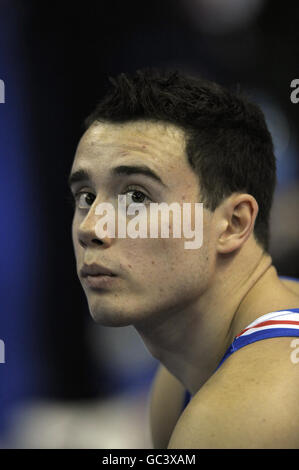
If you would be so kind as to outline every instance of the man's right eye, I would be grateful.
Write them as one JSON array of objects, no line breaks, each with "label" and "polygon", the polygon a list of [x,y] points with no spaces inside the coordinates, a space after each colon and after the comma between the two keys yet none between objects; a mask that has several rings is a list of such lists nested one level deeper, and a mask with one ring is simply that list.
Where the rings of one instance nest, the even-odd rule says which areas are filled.
[{"label": "man's right eye", "polygon": [[93,203],[95,199],[95,196],[91,193],[85,191],[81,191],[74,195],[76,207],[80,208],[81,209],[88,209]]}]

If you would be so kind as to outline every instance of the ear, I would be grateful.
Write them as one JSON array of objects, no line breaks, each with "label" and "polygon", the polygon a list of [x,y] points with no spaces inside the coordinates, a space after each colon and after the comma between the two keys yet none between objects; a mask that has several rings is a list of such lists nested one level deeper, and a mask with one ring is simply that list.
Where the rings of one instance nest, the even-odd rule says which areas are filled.
[{"label": "ear", "polygon": [[219,214],[218,212],[219,222],[218,227],[220,228],[217,243],[217,249],[218,253],[226,254],[234,251],[240,248],[246,241],[252,233],[254,229],[254,226],[258,211],[258,205],[256,200],[252,195],[243,193],[235,193],[227,198],[219,207]]}]

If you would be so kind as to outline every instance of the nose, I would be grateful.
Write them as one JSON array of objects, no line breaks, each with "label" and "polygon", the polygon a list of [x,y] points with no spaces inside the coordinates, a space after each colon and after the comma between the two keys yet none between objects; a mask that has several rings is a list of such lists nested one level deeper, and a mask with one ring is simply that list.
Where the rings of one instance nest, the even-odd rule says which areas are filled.
[{"label": "nose", "polygon": [[112,239],[107,235],[99,237],[96,231],[96,225],[99,220],[99,215],[96,215],[96,207],[97,205],[95,200],[94,202],[88,211],[86,215],[80,224],[78,228],[77,235],[79,244],[84,248],[91,246],[99,245],[100,246],[104,245],[109,246],[111,245]]}]

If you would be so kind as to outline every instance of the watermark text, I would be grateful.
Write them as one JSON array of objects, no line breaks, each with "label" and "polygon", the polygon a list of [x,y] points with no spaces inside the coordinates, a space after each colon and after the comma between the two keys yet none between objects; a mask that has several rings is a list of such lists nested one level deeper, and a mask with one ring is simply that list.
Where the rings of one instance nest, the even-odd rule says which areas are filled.
[{"label": "watermark text", "polygon": [[5,86],[4,81],[0,79],[0,104],[6,103],[5,102]]},{"label": "watermark text", "polygon": [[[132,203],[127,207],[126,195],[118,195],[117,218],[114,206],[110,203],[106,202],[98,204],[95,209],[95,214],[101,216],[95,226],[95,233],[99,239],[107,237],[112,238],[159,238],[159,226],[160,228],[160,238],[170,238],[170,230],[171,228],[173,238],[182,238],[190,240],[184,242],[184,249],[198,249],[202,246],[203,240],[203,203],[183,203],[182,206],[178,203],[174,202],[170,204],[164,203],[151,203],[146,205],[142,203]],[[128,220],[128,216],[135,216]],[[117,223],[117,236],[116,233],[116,221]]]},{"label": "watermark text", "polygon": [[290,97],[292,103],[297,104],[299,101],[299,79],[293,79],[291,82],[290,87],[295,89],[291,92]]},{"label": "watermark text", "polygon": [[299,338],[297,339],[293,339],[291,342],[290,346],[291,348],[295,348],[291,353],[290,357],[293,364],[298,364],[299,362]]},{"label": "watermark text", "polygon": [[4,341],[0,339],[0,364],[3,363],[5,363],[5,346]]}]

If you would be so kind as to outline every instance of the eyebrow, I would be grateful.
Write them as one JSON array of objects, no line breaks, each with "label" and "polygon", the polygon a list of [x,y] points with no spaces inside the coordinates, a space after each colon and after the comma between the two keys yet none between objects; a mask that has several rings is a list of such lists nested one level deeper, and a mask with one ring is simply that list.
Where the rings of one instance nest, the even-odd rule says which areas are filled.
[{"label": "eyebrow", "polygon": [[[156,181],[166,188],[168,187],[157,174],[151,169],[145,165],[134,166],[122,165],[113,168],[110,173],[115,176],[126,175],[126,176],[134,174],[141,174],[150,178]],[[91,176],[87,170],[79,169],[70,174],[68,181],[68,186],[71,188],[74,183],[81,182],[87,182],[92,180]]]},{"label": "eyebrow", "polygon": [[86,170],[80,169],[71,173],[68,178],[68,185],[70,189],[75,183],[80,182],[91,181],[91,178],[89,174]]}]

